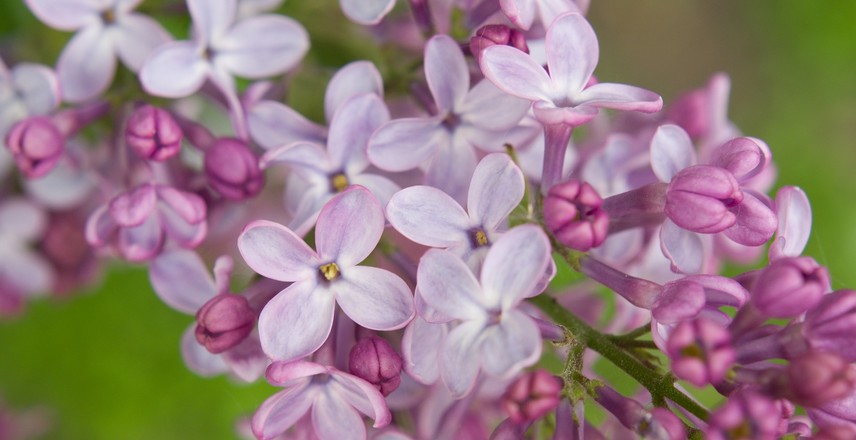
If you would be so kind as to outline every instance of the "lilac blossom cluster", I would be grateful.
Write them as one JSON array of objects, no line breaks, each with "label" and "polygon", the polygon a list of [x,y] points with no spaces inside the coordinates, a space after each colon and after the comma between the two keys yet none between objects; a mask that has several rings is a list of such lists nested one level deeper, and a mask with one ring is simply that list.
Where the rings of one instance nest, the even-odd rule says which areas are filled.
[{"label": "lilac blossom cluster", "polygon": [[[405,75],[410,94],[386,86],[379,69],[370,61],[354,61],[336,70],[323,95],[324,121],[315,123],[283,103],[290,73],[304,64],[311,38],[301,23],[275,12],[278,0],[185,0],[192,27],[187,40],[175,40],[154,18],[135,11],[142,0],[26,0],[31,12],[49,28],[74,32],[54,68],[22,62],[0,68],[0,180],[0,314],[19,313],[29,298],[51,292],[70,292],[96,280],[108,257],[147,265],[153,290],[169,307],[192,316],[180,348],[189,369],[202,376],[228,374],[247,383],[264,379],[282,389],[260,404],[247,429],[257,438],[381,439],[648,438],[766,439],[779,437],[830,439],[856,438],[856,290],[831,291],[828,271],[803,252],[811,227],[811,208],[803,190],[785,185],[770,197],[776,174],[770,148],[760,139],[744,136],[726,115],[730,81],[723,73],[665,107],[655,92],[594,77],[600,51],[584,0],[412,1],[397,8],[393,0],[340,0],[342,12],[356,24],[373,25],[376,39],[417,62]],[[597,359],[609,360],[642,386],[629,397],[591,369]],[[724,397],[709,409],[692,397],[691,388],[711,386]],[[759,263],[761,267],[730,278],[719,273],[725,264]],[[611,416],[596,426],[586,417],[584,402],[596,403]],[[116,83],[117,60],[135,76],[121,91]],[[579,272],[574,284],[551,283],[557,272]]]}]

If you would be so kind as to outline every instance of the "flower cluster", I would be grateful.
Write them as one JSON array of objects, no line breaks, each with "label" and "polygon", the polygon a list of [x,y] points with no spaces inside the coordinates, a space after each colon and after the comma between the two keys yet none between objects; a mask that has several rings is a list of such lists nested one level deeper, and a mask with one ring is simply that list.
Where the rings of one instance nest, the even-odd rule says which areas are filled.
[{"label": "flower cluster", "polygon": [[[394,52],[393,68],[359,60],[336,69],[323,96],[324,121],[314,121],[285,104],[289,73],[309,64],[310,33],[298,21],[274,12],[280,0],[185,0],[189,38],[176,40],[152,17],[135,11],[141,0],[26,0],[31,12],[49,28],[75,32],[53,68],[21,62],[0,70],[0,270],[0,315],[21,313],[29,296],[74,290],[96,281],[101,263],[110,257],[147,265],[152,288],[168,307],[195,317],[181,341],[187,368],[203,376],[229,374],[248,383],[263,379],[283,389],[262,402],[249,423],[256,438],[384,439],[577,438],[851,438],[856,432],[856,290],[832,290],[828,270],[803,253],[811,228],[811,207],[802,189],[784,185],[770,198],[775,176],[771,150],[761,139],[743,135],[727,116],[729,78],[721,74],[665,107],[658,93],[594,77],[600,49],[583,0],[409,1],[409,12],[392,0],[340,1],[343,14],[360,25],[377,25],[374,38]],[[624,396],[590,367],[601,357],[614,363],[642,386],[636,395]],[[724,398],[710,409],[695,401],[689,388],[712,386]],[[584,401],[598,404],[611,416],[596,426],[585,416]],[[734,277],[721,274],[725,264],[762,263]],[[558,271],[577,271],[579,281],[571,285],[552,282]],[[603,315],[606,303],[615,304],[611,318]]]}]

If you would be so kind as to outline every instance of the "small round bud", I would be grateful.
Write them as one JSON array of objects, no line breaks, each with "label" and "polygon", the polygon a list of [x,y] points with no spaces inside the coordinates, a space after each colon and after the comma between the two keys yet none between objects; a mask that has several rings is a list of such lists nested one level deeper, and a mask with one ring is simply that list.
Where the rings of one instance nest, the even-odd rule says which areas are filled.
[{"label": "small round bud", "polygon": [[496,45],[508,45],[529,54],[529,49],[525,37],[522,32],[504,25],[496,24],[490,25],[486,25],[478,29],[475,35],[470,40],[470,49],[477,62],[480,62],[481,53],[488,47]]},{"label": "small round bud", "polygon": [[701,165],[686,168],[678,172],[672,179],[667,188],[665,211],[668,217],[676,224],[682,228],[695,232],[709,234],[721,232],[735,224],[736,216],[731,209],[741,203],[743,199],[743,194],[735,177],[727,170],[720,167]]},{"label": "small round bud", "polygon": [[401,382],[400,373],[402,369],[402,360],[399,354],[385,340],[375,336],[371,336],[359,340],[351,350],[349,354],[349,369],[352,374],[365,380],[374,385],[385,397],[398,388]]},{"label": "small round bud", "polygon": [[603,201],[594,189],[587,183],[572,179],[554,186],[550,189],[544,202],[544,218],[546,225],[551,231],[559,242],[573,249],[586,251],[603,243],[606,237],[609,225],[609,218],[605,211],[601,209]]},{"label": "small round bud", "polygon": [[208,301],[196,314],[197,326],[195,330],[196,340],[210,352],[215,354],[223,352],[237,345],[245,339],[253,329],[255,322],[255,313],[244,296],[231,294],[220,294]]},{"label": "small round bud", "polygon": [[731,343],[731,338],[728,330],[712,320],[701,318],[690,321],[683,321],[673,329],[667,343],[666,352],[672,361],[672,370],[676,376],[700,387],[710,384],[718,384],[724,379],[727,372],[736,361],[736,353]]},{"label": "small round bud", "polygon": [[35,116],[23,120],[14,125],[8,133],[6,139],[6,147],[10,150],[19,169],[27,178],[38,178],[50,172],[62,156],[64,151],[65,139],[59,129],[50,118],[40,116]]},{"label": "small round bud", "polygon": [[205,151],[204,170],[209,183],[216,191],[226,198],[234,200],[241,200],[253,197],[261,191],[264,185],[264,176],[259,166],[258,159],[245,143],[235,138],[222,138],[217,140]]},{"label": "small round bud", "polygon": [[856,369],[838,355],[828,352],[808,352],[794,359],[783,369],[774,369],[765,374],[763,380],[769,393],[778,397],[785,398],[803,406],[814,407],[820,406],[827,402],[843,398],[852,393],[856,384]]},{"label": "small round bud", "polygon": [[536,370],[520,377],[509,386],[502,398],[502,407],[512,421],[518,424],[529,422],[539,419],[555,408],[561,400],[560,395],[563,385],[563,381],[545,370]]},{"label": "small round bud", "polygon": [[181,129],[171,114],[167,111],[147,104],[135,110],[127,122],[125,130],[125,140],[129,147],[140,157],[148,160],[163,161],[176,155],[180,150],[183,134]]},{"label": "small round bud", "polygon": [[786,257],[777,260],[762,270],[751,291],[753,305],[759,312],[767,317],[782,318],[788,318],[795,317],[812,308],[819,302],[830,286],[828,271],[809,257],[801,257],[795,258]]}]

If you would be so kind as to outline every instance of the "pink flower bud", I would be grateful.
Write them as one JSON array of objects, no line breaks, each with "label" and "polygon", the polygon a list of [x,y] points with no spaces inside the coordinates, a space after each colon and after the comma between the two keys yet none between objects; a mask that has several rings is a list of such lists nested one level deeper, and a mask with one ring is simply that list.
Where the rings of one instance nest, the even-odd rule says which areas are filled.
[{"label": "pink flower bud", "polygon": [[833,353],[825,352],[810,352],[793,359],[784,369],[772,369],[765,373],[762,379],[769,394],[782,398],[786,398],[796,403],[804,406],[815,407],[822,405],[827,402],[842,398],[853,392],[856,385],[856,369],[839,356]]},{"label": "pink flower bud", "polygon": [[759,312],[767,317],[780,318],[788,318],[795,317],[814,307],[829,289],[830,284],[828,271],[810,257],[786,258],[776,260],[761,271],[751,290],[752,300],[754,306]]},{"label": "pink flower bud", "polygon": [[552,410],[557,407],[561,399],[560,393],[563,387],[563,381],[545,370],[536,370],[520,377],[509,386],[502,398],[502,407],[512,421],[517,424],[521,424],[538,420]]},{"label": "pink flower bud", "polygon": [[724,327],[711,320],[701,318],[695,320],[682,322],[675,327],[669,337],[666,349],[667,354],[672,360],[672,369],[676,376],[700,387],[710,384],[717,384],[723,380],[727,371],[734,363],[736,359],[736,353],[730,342],[730,335]]},{"label": "pink flower bud", "polygon": [[163,161],[176,155],[180,150],[183,134],[181,129],[171,114],[167,111],[147,104],[136,109],[127,122],[125,130],[125,139],[129,147],[141,158],[150,160]]},{"label": "pink flower bud", "polygon": [[475,36],[471,37],[470,42],[470,49],[477,62],[480,62],[481,53],[487,48],[494,45],[508,45],[529,54],[529,49],[524,34],[518,30],[512,29],[507,26],[499,24],[490,24],[482,27],[477,30]]},{"label": "pink flower bud", "polygon": [[609,225],[609,218],[605,211],[601,209],[603,201],[594,189],[587,183],[572,179],[554,186],[550,189],[544,202],[544,218],[546,225],[552,232],[559,242],[573,249],[585,251],[598,246],[605,240]]},{"label": "pink flower bud", "polygon": [[839,290],[824,296],[816,307],[807,312],[802,332],[810,347],[816,350],[825,350],[839,354],[849,362],[856,362],[856,291],[850,290]]},{"label": "pink flower bud", "polygon": [[700,165],[686,168],[678,172],[672,179],[667,188],[665,210],[668,217],[680,227],[694,232],[711,234],[721,232],[735,224],[737,218],[731,209],[741,203],[743,199],[743,194],[735,177],[728,171],[720,167]]},{"label": "pink flower bud", "polygon": [[208,301],[196,314],[197,326],[195,330],[195,335],[198,342],[210,352],[215,354],[223,352],[237,345],[245,339],[253,329],[255,322],[255,313],[244,296],[231,294],[220,294]]},{"label": "pink flower bud", "polygon": [[402,369],[402,360],[399,354],[385,340],[375,336],[371,336],[359,340],[351,350],[349,354],[349,369],[352,374],[374,385],[385,397],[398,388],[401,382],[400,373]]},{"label": "pink flower bud", "polygon": [[226,198],[234,200],[241,200],[256,196],[264,186],[264,176],[258,164],[258,159],[245,143],[235,138],[222,138],[217,140],[205,151],[204,170],[210,184],[216,191]]},{"label": "pink flower bud", "polygon": [[712,440],[741,439],[776,439],[782,434],[781,429],[782,414],[781,407],[767,397],[753,391],[746,389],[732,393],[722,406],[711,414],[708,421],[709,425],[705,431],[705,437]]},{"label": "pink flower bud", "polygon": [[41,116],[35,116],[20,121],[11,128],[6,137],[6,145],[11,152],[20,171],[28,178],[37,178],[43,176],[52,170],[64,153],[65,137],[51,119]]}]

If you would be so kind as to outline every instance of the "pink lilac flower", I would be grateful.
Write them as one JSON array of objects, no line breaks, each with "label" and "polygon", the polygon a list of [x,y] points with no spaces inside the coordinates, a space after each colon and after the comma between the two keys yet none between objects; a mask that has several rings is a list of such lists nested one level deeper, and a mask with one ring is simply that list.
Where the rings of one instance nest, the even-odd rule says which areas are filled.
[{"label": "pink lilac flower", "polygon": [[[538,23],[546,29],[550,26],[557,17],[565,13],[570,12],[584,13],[587,8],[587,2],[571,0],[500,0],[500,5],[502,10],[513,23],[524,30],[529,30],[537,19]],[[586,5],[581,5],[578,3],[586,3]]]},{"label": "pink lilac flower", "polygon": [[812,218],[811,207],[807,196],[804,191],[797,187],[791,186],[784,186],[777,192],[775,200],[775,209],[778,220],[778,224],[775,238],[769,249],[769,256],[771,261],[783,257],[797,257],[801,255],[808,241],[811,230]]},{"label": "pink lilac flower", "polygon": [[45,66],[29,63],[19,63],[9,70],[0,58],[0,138],[4,138],[7,131],[14,123],[28,116],[49,114],[56,109],[60,101],[60,94],[59,81],[53,71]]},{"label": "pink lilac flower", "polygon": [[259,329],[263,350],[272,358],[278,360],[295,360],[313,353],[323,344],[331,331],[336,304],[357,324],[373,330],[391,330],[404,327],[414,315],[413,300],[410,289],[399,277],[388,271],[368,266],[358,266],[374,249],[380,239],[384,225],[383,213],[377,200],[365,187],[353,186],[334,197],[322,209],[315,227],[316,253],[291,230],[273,222],[257,221],[248,225],[238,240],[238,247],[247,264],[259,274],[275,280],[294,282],[266,305],[259,318]]},{"label": "pink lilac flower", "polygon": [[181,41],[164,44],[152,53],[140,70],[140,79],[146,91],[154,95],[175,98],[187,96],[197,91],[207,79],[213,82],[225,97],[231,110],[236,134],[242,138],[247,138],[243,109],[238,99],[233,75],[254,79],[276,75],[293,68],[302,59],[309,47],[308,35],[302,26],[292,19],[279,15],[261,15],[236,22],[236,0],[226,0],[215,2],[200,0],[187,0],[194,27],[193,41]]},{"label": "pink lilac flower", "polygon": [[57,70],[64,100],[71,102],[82,102],[96,97],[105,91],[110,84],[116,70],[116,55],[131,71],[138,72],[146,59],[155,48],[169,41],[171,37],[156,21],[144,15],[132,12],[143,0],[107,0],[83,0],[72,2],[60,0],[27,0],[28,6],[39,19],[55,29],[77,32],[61,53],[57,66]]},{"label": "pink lilac flower", "polygon": [[726,328],[714,321],[704,318],[690,321],[684,321],[679,324],[671,331],[666,348],[668,354],[672,361],[672,370],[676,376],[700,387],[710,384],[717,384],[723,380],[728,370],[735,363],[736,355],[730,341],[730,334]]},{"label": "pink lilac flower", "polygon": [[437,112],[431,117],[404,118],[390,121],[378,129],[370,139],[367,151],[370,162],[382,169],[395,172],[424,167],[426,174],[425,183],[442,190],[460,202],[465,202],[467,183],[477,163],[476,148],[488,151],[497,151],[503,147],[507,130],[515,126],[525,114],[528,104],[524,101],[504,94],[488,81],[482,81],[470,90],[470,76],[465,59],[458,44],[449,36],[439,35],[430,39],[425,48],[425,74]]},{"label": "pink lilac flower", "polygon": [[38,206],[24,199],[5,199],[0,205],[0,315],[18,311],[23,305],[24,298],[31,297],[49,292],[54,282],[54,274],[48,262],[30,248],[31,243],[41,238],[47,226],[47,215]]},{"label": "pink lilac flower", "polygon": [[395,4],[395,0],[339,0],[340,5],[343,12],[349,19],[357,23],[365,25],[374,25],[379,23],[392,9]]},{"label": "pink lilac flower", "polygon": [[448,251],[431,249],[421,259],[417,276],[417,290],[427,306],[431,308],[430,316],[421,315],[431,322],[459,322],[443,340],[439,358],[440,377],[454,396],[461,397],[469,393],[475,384],[479,372],[483,370],[491,376],[510,377],[537,360],[541,352],[540,332],[532,318],[518,309],[519,303],[535,289],[549,266],[550,246],[546,235],[534,225],[524,225],[512,229],[493,245],[487,255],[478,279],[458,256]]}]

